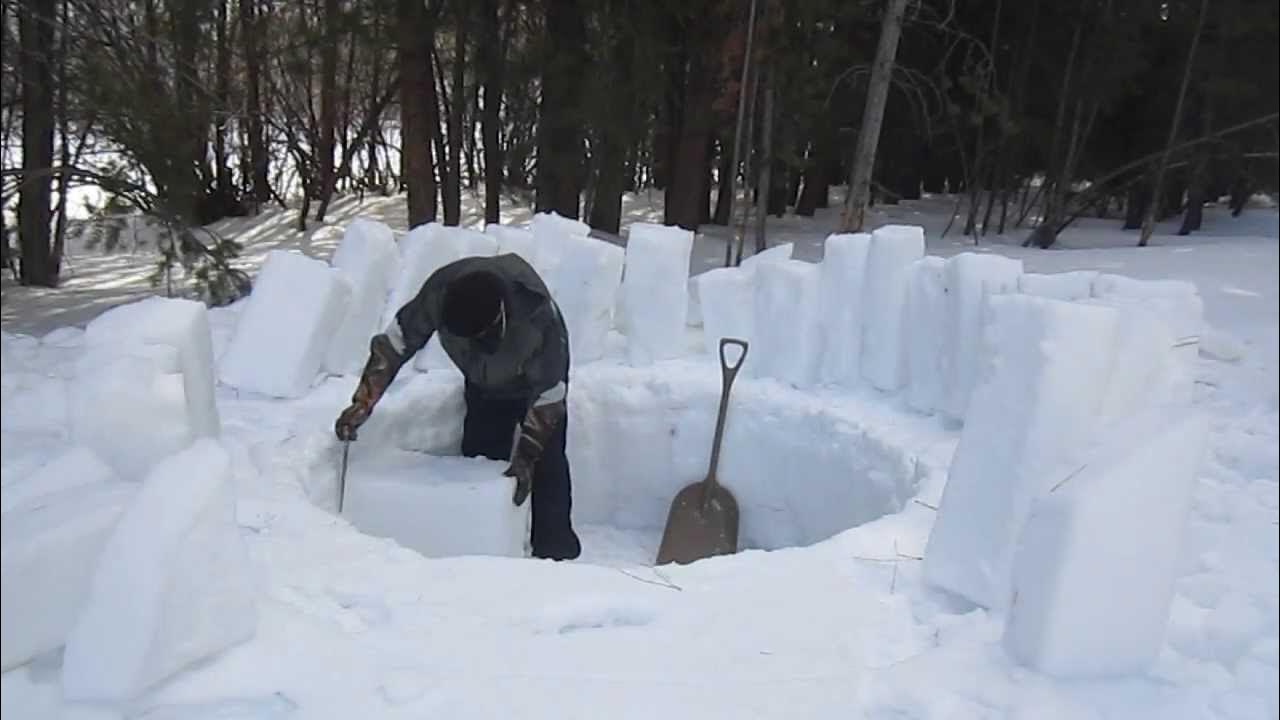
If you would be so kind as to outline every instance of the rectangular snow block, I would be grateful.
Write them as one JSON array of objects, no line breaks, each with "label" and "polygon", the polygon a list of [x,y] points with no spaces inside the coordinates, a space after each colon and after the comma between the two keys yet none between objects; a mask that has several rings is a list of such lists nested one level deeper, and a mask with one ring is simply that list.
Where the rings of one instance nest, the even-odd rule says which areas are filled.
[{"label": "rectangular snow block", "polygon": [[[714,268],[692,278],[697,282],[703,322],[703,335],[706,352],[716,355],[721,338],[737,338],[751,343],[754,339],[755,317],[754,294],[755,284],[753,272],[738,267]],[[754,368],[753,353],[749,352],[744,364],[744,372],[749,363]]]},{"label": "rectangular snow block", "polygon": [[203,303],[191,300],[151,297],[111,309],[91,321],[85,328],[86,346],[91,350],[108,345],[130,344],[167,345],[177,349],[187,403],[188,423],[196,436],[213,437],[220,433],[220,420],[214,396],[215,383],[214,360],[207,308]]},{"label": "rectangular snow block", "polygon": [[487,224],[484,232],[497,240],[497,254],[515,254],[519,256],[536,269],[538,267],[537,246],[532,232],[525,228],[496,224]]},{"label": "rectangular snow block", "polygon": [[1049,274],[1025,273],[1018,278],[1018,291],[1025,294],[1067,301],[1081,300],[1091,296],[1093,282],[1099,274],[1098,271],[1082,270]]},{"label": "rectangular snow block", "polygon": [[816,383],[822,347],[820,292],[821,271],[819,265],[797,260],[760,264],[755,271],[754,305],[756,321],[754,340],[749,350],[756,360],[751,371],[753,375],[773,378],[796,387],[807,387]]},{"label": "rectangular snow block", "polygon": [[631,224],[625,254],[625,267],[622,288],[626,316],[628,360],[638,366],[676,357],[683,353],[688,306],[688,282],[693,233],[675,226],[665,226],[647,223]]},{"label": "rectangular snow block", "polygon": [[983,358],[969,410],[952,462],[933,528],[926,547],[923,569],[926,581],[989,609],[1000,610],[1008,599],[1013,549],[1033,500],[1048,490],[1049,473],[1092,440],[1119,322],[1113,310],[1016,294],[991,296],[990,319],[983,335]]},{"label": "rectangular snow block", "polygon": [[861,369],[860,364],[863,340],[864,291],[866,280],[866,264],[872,236],[868,233],[843,233],[829,235],[825,241],[824,257],[821,264],[821,302],[825,343],[822,359],[820,377],[823,382],[848,387],[861,383]]},{"label": "rectangular snow block", "polygon": [[1101,414],[1105,421],[1118,421],[1158,404],[1188,403],[1191,398],[1193,377],[1178,356],[1177,342],[1170,327],[1147,301],[1132,297],[1086,298],[1081,304],[1112,308],[1119,314],[1118,337],[1111,359],[1111,368],[1102,402]]},{"label": "rectangular snow block", "polygon": [[105,544],[117,521],[137,492],[137,484],[105,481],[30,498],[4,513],[0,528],[3,539],[0,554],[0,612],[2,616],[2,671],[7,671],[39,655],[62,646],[87,597],[94,568]]},{"label": "rectangular snow block", "polygon": [[761,264],[787,261],[791,259],[793,254],[794,244],[789,242],[780,244],[744,258],[738,266],[749,271],[755,271]]},{"label": "rectangular snow block", "polygon": [[342,320],[329,346],[323,368],[333,374],[355,374],[362,370],[368,355],[370,338],[382,330],[381,321],[390,291],[398,273],[399,252],[391,229],[383,223],[363,218],[354,218],[348,226],[341,243],[333,253],[330,264],[346,277],[351,287],[351,294]]},{"label": "rectangular snow block", "polygon": [[276,397],[292,398],[301,396],[309,390],[320,372],[331,340],[345,317],[345,309],[351,293],[350,285],[340,272],[319,261],[294,252],[272,251],[267,257],[257,277],[254,287],[238,320],[235,333],[219,362],[219,379],[225,384],[240,390]]},{"label": "rectangular snow block", "polygon": [[360,442],[366,447],[377,445],[388,445],[402,450],[443,455],[455,455],[460,453],[465,412],[464,381],[460,372],[405,373],[388,388],[368,420],[360,429]]},{"label": "rectangular snow block", "polygon": [[464,257],[467,249],[466,243],[455,234],[445,232],[449,229],[436,221],[412,228],[399,242],[401,261],[399,272],[395,280],[380,325],[383,329],[389,326],[398,311],[416,295],[430,275],[443,266]]},{"label": "rectangular snow block", "polygon": [[1208,424],[1204,416],[1163,410],[1136,417],[1125,434],[1089,458],[1082,469],[1069,471],[1033,506],[1020,539],[1013,570],[1013,596],[1003,638],[1004,646],[1015,659],[1041,672],[1064,678],[1092,678],[1145,673],[1157,657],[1164,642],[1194,486],[1205,454]]},{"label": "rectangular snow block", "polygon": [[530,229],[536,246],[537,262],[532,264],[534,268],[545,280],[555,276],[565,250],[565,237],[588,237],[590,230],[589,226],[580,221],[561,216],[553,211],[534,214],[530,222]]},{"label": "rectangular snow block", "polygon": [[258,623],[249,557],[237,521],[229,455],[215,440],[201,439],[188,449],[167,458],[155,467],[103,547],[84,606],[67,639],[62,670],[62,690],[68,700],[121,701],[131,699],[190,665],[252,638]]},{"label": "rectangular snow block", "polygon": [[613,311],[622,277],[625,255],[623,248],[604,241],[582,236],[565,236],[562,241],[562,258],[555,274],[553,297],[560,310],[568,330],[571,357],[574,363],[589,362],[604,357],[607,336],[613,324]]},{"label": "rectangular snow block", "polygon": [[1016,292],[1023,261],[998,255],[967,252],[952,257],[947,262],[945,273],[945,287],[950,309],[946,323],[947,332],[943,357],[945,392],[941,407],[952,419],[963,420],[975,385],[988,298],[994,295]]},{"label": "rectangular snow block", "polygon": [[343,513],[361,532],[391,539],[428,557],[479,555],[525,557],[528,552],[531,500],[518,507],[513,504],[514,479],[502,475],[508,463],[481,458],[441,457],[416,453],[385,451],[374,457],[353,458],[349,472]]},{"label": "rectangular snow block", "polygon": [[945,284],[945,259],[935,256],[927,256],[912,264],[909,283],[906,328],[908,355],[908,382],[906,397],[909,407],[923,413],[933,413],[941,407],[946,388],[943,364],[948,306]]},{"label": "rectangular snow block", "polygon": [[909,268],[911,263],[923,257],[925,245],[923,228],[917,226],[887,225],[875,230],[868,248],[862,306],[863,324],[863,345],[860,361],[860,370],[863,377],[879,390],[894,391],[901,389],[906,381],[906,347],[904,327]]},{"label": "rectangular snow block", "polygon": [[71,440],[93,450],[124,480],[140,480],[157,461],[190,445],[196,436],[191,426],[178,350],[168,345],[133,346],[113,345],[90,351],[81,360],[82,370],[71,382],[67,398]]},{"label": "rectangular snow block", "polygon": [[1172,370],[1175,379],[1172,388],[1178,402],[1190,402],[1199,354],[1199,339],[1204,330],[1204,306],[1195,283],[1171,280],[1144,281],[1114,274],[1101,274],[1094,280],[1093,296],[1100,300],[1121,302],[1127,305],[1142,306],[1167,326],[1172,336],[1174,345],[1173,353],[1175,360]]},{"label": "rectangular snow block", "polygon": [[114,470],[89,448],[78,446],[60,454],[31,474],[13,482],[6,482],[0,490],[0,511],[6,512],[43,496],[52,495],[69,489],[92,486],[119,479]]}]

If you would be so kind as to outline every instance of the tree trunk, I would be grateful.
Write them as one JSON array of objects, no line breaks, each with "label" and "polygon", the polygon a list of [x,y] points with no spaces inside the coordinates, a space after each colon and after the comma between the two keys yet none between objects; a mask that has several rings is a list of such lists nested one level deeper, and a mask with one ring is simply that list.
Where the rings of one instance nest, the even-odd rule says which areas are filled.
[{"label": "tree trunk", "polygon": [[537,129],[537,162],[535,208],[537,212],[552,211],[569,218],[578,219],[583,169],[583,100],[581,93],[583,75],[588,72],[587,39],[583,11],[579,0],[547,0],[545,10],[546,36],[556,41],[547,43],[542,72],[542,91],[539,107],[539,123]]},{"label": "tree trunk", "polygon": [[863,229],[864,218],[870,195],[870,182],[875,162],[876,150],[894,66],[894,62],[907,0],[888,0],[868,89],[855,155],[853,176],[840,225],[842,232],[857,232]]},{"label": "tree trunk", "polygon": [[743,160],[744,127],[746,112],[748,88],[753,50],[757,9],[757,0],[751,0],[748,11],[747,33],[739,79],[735,131],[732,153],[721,166],[722,170],[720,179],[721,187],[717,204],[715,220],[716,224],[727,225],[731,224],[733,204],[736,199],[736,180],[739,166],[744,165]]},{"label": "tree trunk", "polygon": [[262,63],[259,41],[259,23],[257,19],[257,8],[259,0],[239,0],[240,29],[243,46],[246,80],[246,92],[247,138],[251,168],[246,174],[251,177],[252,196],[259,203],[269,202],[271,196],[269,173],[269,159],[265,137],[261,89]]},{"label": "tree trunk", "polygon": [[436,120],[434,109],[434,79],[431,64],[431,48],[434,36],[434,24],[420,0],[397,0],[397,23],[399,27],[399,42],[401,127],[402,177],[407,190],[408,224],[411,228],[436,220],[437,190],[431,143]]},{"label": "tree trunk", "polygon": [[55,4],[43,0],[27,0],[19,4],[20,67],[23,152],[22,158],[23,174],[19,196],[18,215],[21,255],[21,280],[24,285],[56,286],[60,269],[54,261],[51,251],[51,199],[52,177],[48,171],[52,166],[55,122],[52,59],[54,55]]},{"label": "tree trunk", "polygon": [[693,30],[698,39],[691,39],[690,65],[686,78],[681,124],[674,154],[670,182],[665,192],[664,223],[695,231],[702,222],[704,211],[710,200],[704,196],[708,141],[713,129],[714,75],[713,59],[718,55],[710,49],[711,39],[698,30]]},{"label": "tree trunk", "polygon": [[760,253],[767,249],[766,229],[772,177],[773,153],[774,76],[772,69],[762,67],[763,98],[761,140],[761,149],[758,209],[756,219],[756,232],[755,253]]},{"label": "tree trunk", "polygon": [[461,201],[462,141],[464,110],[466,102],[465,79],[466,47],[469,22],[469,3],[459,3],[457,10],[454,56],[450,91],[451,101],[448,110],[447,135],[447,159],[448,171],[444,178],[443,199],[444,225],[458,226],[461,218]]},{"label": "tree trunk", "polygon": [[323,221],[335,183],[335,137],[337,121],[337,65],[339,45],[338,40],[338,0],[324,0],[322,21],[324,41],[321,51],[321,76],[318,156],[319,154],[318,181],[319,210],[316,217],[317,221]]},{"label": "tree trunk", "polygon": [[635,6],[629,3],[610,4],[608,21],[616,31],[616,38],[608,54],[610,76],[608,80],[609,96],[603,100],[607,106],[601,109],[602,121],[598,131],[592,201],[589,214],[589,225],[593,228],[616,234],[620,233],[620,226],[623,195],[627,187],[627,153],[633,139],[634,117],[638,114],[640,105],[634,93],[634,46]]},{"label": "tree trunk", "polygon": [[481,120],[483,141],[485,196],[485,223],[496,223],[500,222],[500,199],[503,161],[499,138],[500,126],[500,109],[503,91],[502,85],[505,61],[504,55],[505,43],[500,43],[501,25],[499,14],[498,0],[484,0],[481,50],[483,54],[482,69],[484,75],[483,104]]},{"label": "tree trunk", "polygon": [[[1186,94],[1193,71],[1196,51],[1200,40],[1208,10],[1209,0],[1202,0],[1196,26],[1192,37],[1176,102],[1165,149],[1157,164],[1154,182],[1154,196],[1159,197],[1172,149],[1177,139]],[[1143,223],[1138,244],[1139,247],[1147,246],[1154,229],[1156,208],[1153,202],[1148,208]]]}]

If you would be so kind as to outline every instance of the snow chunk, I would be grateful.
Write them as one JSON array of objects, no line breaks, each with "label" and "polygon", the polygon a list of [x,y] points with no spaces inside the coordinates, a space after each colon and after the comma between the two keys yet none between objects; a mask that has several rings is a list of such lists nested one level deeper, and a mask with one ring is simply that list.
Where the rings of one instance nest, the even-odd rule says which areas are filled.
[{"label": "snow chunk", "polygon": [[241,390],[277,397],[293,398],[302,396],[310,389],[321,369],[329,344],[345,317],[345,307],[352,291],[343,274],[321,261],[293,252],[272,251],[266,258],[246,305],[239,318],[235,333],[219,364],[219,380]]},{"label": "snow chunk", "polygon": [[1091,296],[1093,282],[1099,275],[1098,271],[1083,270],[1050,274],[1024,273],[1018,279],[1018,291],[1024,294],[1067,301],[1081,300]]},{"label": "snow chunk", "polygon": [[495,224],[487,224],[484,232],[494,237],[498,242],[497,254],[516,254],[537,270],[539,266],[537,245],[532,232],[524,228]]},{"label": "snow chunk", "polygon": [[415,453],[387,451],[350,458],[343,513],[364,533],[389,538],[430,558],[466,555],[527,556],[529,536],[531,500],[516,508],[512,501],[515,480],[502,475],[508,463],[479,458],[441,457]]},{"label": "snow chunk", "polygon": [[947,261],[945,274],[946,290],[949,304],[943,360],[945,391],[941,407],[952,419],[961,420],[967,417],[967,410],[976,380],[983,326],[986,320],[988,299],[991,295],[1016,292],[1018,279],[1022,272],[1022,261],[998,255],[967,252],[952,257]]},{"label": "snow chunk", "polygon": [[30,475],[18,481],[5,484],[0,492],[0,510],[7,512],[34,499],[74,488],[89,486],[118,479],[114,471],[96,454],[86,447],[76,447],[61,454]]},{"label": "snow chunk", "polygon": [[1169,280],[1143,281],[1118,275],[1102,274],[1093,283],[1093,297],[1111,303],[1121,303],[1131,307],[1142,307],[1167,326],[1172,336],[1174,345],[1174,361],[1171,371],[1172,376],[1169,388],[1175,402],[1190,402],[1198,359],[1200,335],[1204,332],[1204,305],[1195,285],[1189,282]]},{"label": "snow chunk", "polygon": [[[1015,658],[1036,669],[1059,677],[1093,677],[1142,673],[1153,662],[1163,644],[1192,493],[1205,450],[1208,428],[1205,418],[1189,414],[1170,416],[1166,409],[1134,420],[1130,430],[1101,450],[1080,469],[1054,478],[1056,485],[1034,505],[1021,537],[1014,566],[1012,601],[1003,643]],[[1134,532],[1136,518],[1141,518],[1139,531]]]},{"label": "snow chunk", "polygon": [[590,230],[589,226],[580,221],[564,217],[552,211],[534,214],[530,222],[530,228],[536,248],[537,263],[532,266],[545,280],[556,276],[558,267],[563,258],[565,250],[564,238],[572,236],[577,237],[588,237]]},{"label": "snow chunk", "polygon": [[821,271],[818,265],[798,260],[763,263],[757,267],[754,300],[756,321],[754,344],[748,354],[757,356],[759,361],[753,364],[753,375],[772,377],[800,388],[812,385],[817,379],[822,344],[819,296]]},{"label": "snow chunk", "polygon": [[1013,548],[1034,498],[1047,491],[1048,473],[1091,440],[1115,341],[1118,320],[1113,310],[1021,295],[1011,294],[990,297],[990,322],[984,334],[984,359],[928,544],[923,567],[925,580],[987,608],[1000,609],[1008,599]]},{"label": "snow chunk", "polygon": [[677,357],[683,353],[688,307],[688,282],[693,233],[675,226],[665,226],[648,223],[631,224],[625,255],[625,270],[622,287],[626,317],[628,358],[633,365],[645,365],[661,360]]},{"label": "snow chunk", "polygon": [[7,671],[39,655],[62,646],[88,594],[93,571],[111,531],[137,491],[137,485],[117,482],[97,482],[31,498],[4,512],[0,528],[3,539],[0,555],[0,583],[2,622],[2,670]]},{"label": "snow chunk", "polygon": [[825,241],[825,253],[821,265],[821,302],[825,347],[821,369],[821,381],[847,387],[857,385],[861,380],[860,372],[865,308],[863,304],[866,279],[866,264],[872,236],[868,233],[830,234]]},{"label": "snow chunk", "polygon": [[761,265],[769,263],[784,262],[791,259],[793,254],[794,243],[783,243],[744,258],[738,266],[750,272],[757,270]]},{"label": "snow chunk", "polygon": [[86,343],[91,353],[108,345],[125,344],[167,345],[177,349],[186,398],[189,424],[195,436],[216,437],[220,432],[220,420],[214,396],[215,383],[212,344],[207,308],[203,303],[189,300],[152,297],[111,309],[91,321],[86,328]]},{"label": "snow chunk", "polygon": [[[714,355],[718,352],[719,340],[726,337],[742,339],[750,343],[754,338],[754,273],[739,267],[714,268],[692,278],[697,283],[703,324],[703,335],[706,352]],[[752,363],[753,353],[749,353],[744,363]]]},{"label": "snow chunk", "polygon": [[360,372],[367,357],[370,338],[383,329],[380,323],[391,287],[396,278],[399,260],[398,250],[392,230],[384,223],[357,217],[348,225],[342,242],[333,253],[330,264],[346,277],[351,287],[351,296],[343,320],[329,346],[323,369],[335,374],[352,374]]},{"label": "snow chunk", "polygon": [[943,360],[949,307],[945,284],[945,260],[936,256],[927,256],[912,264],[908,290],[906,332],[908,353],[908,385],[906,398],[910,407],[924,413],[932,413],[941,407],[946,390]]},{"label": "snow chunk", "polygon": [[256,610],[248,556],[236,521],[229,455],[216,441],[204,439],[157,465],[105,545],[93,579],[88,600],[66,642],[62,679],[66,698],[76,700],[126,700],[197,661],[252,638],[256,627]]},{"label": "snow chunk", "polygon": [[[1130,298],[1113,297],[1105,299],[1091,298],[1083,300],[1081,304],[1112,308],[1118,315],[1117,341],[1111,356],[1111,368],[1102,399],[1101,415],[1108,421],[1124,421],[1130,416],[1159,404],[1190,401],[1191,379],[1178,364],[1176,342],[1171,329],[1144,301]],[[1186,392],[1178,393],[1180,384]]]},{"label": "snow chunk", "polygon": [[875,230],[868,248],[863,299],[863,345],[860,364],[862,376],[880,390],[893,391],[900,389],[906,381],[906,344],[903,329],[907,291],[908,270],[911,263],[923,257],[925,244],[923,228],[917,226],[887,225]]},{"label": "snow chunk", "polygon": [[589,362],[603,357],[607,335],[612,326],[613,312],[623,271],[625,252],[621,247],[603,241],[581,236],[566,236],[561,239],[563,253],[554,278],[554,299],[561,312],[568,331],[571,357],[574,363]]}]

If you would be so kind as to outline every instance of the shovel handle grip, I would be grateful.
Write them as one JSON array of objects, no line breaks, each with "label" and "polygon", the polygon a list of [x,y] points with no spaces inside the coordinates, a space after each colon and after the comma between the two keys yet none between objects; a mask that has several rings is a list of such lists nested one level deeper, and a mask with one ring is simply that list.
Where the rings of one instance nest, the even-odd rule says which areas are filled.
[{"label": "shovel handle grip", "polygon": [[[719,345],[719,357],[721,365],[723,382],[708,474],[705,483],[704,504],[710,496],[710,490],[717,482],[716,476],[730,392],[733,382],[745,359],[749,345],[745,340],[729,338],[721,338]],[[737,346],[742,350],[735,363],[729,364],[725,351],[728,346]]]},{"label": "shovel handle grip", "polygon": [[[733,338],[721,338],[719,344],[719,355],[722,371],[725,376],[726,382],[730,382],[733,376],[737,374],[745,360],[749,345],[747,341]],[[739,347],[741,351],[736,361],[731,364],[728,360],[726,354],[726,347],[733,346]]]}]

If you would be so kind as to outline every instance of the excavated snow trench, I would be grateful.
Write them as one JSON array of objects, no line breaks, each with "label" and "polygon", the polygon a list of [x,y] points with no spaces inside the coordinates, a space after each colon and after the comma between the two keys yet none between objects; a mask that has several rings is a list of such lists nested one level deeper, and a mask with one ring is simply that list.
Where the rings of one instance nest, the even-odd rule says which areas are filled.
[{"label": "excavated snow trench", "polygon": [[[881,399],[793,389],[773,381],[752,379],[743,374],[733,388],[718,476],[733,492],[740,506],[740,549],[771,549],[815,544],[844,530],[901,510],[914,494],[928,468],[916,452],[923,446],[916,421]],[[611,565],[652,563],[672,497],[684,485],[701,479],[707,471],[720,391],[720,370],[709,357],[696,357],[639,369],[606,361],[578,367],[570,381],[569,452],[574,490],[573,520],[584,544],[581,561]],[[360,453],[374,453],[377,446],[446,455],[458,453],[463,409],[460,375],[435,371],[397,380],[361,433]],[[329,495],[310,481],[308,491],[314,501]],[[362,461],[353,458],[348,482],[360,476]],[[327,461],[312,470],[334,467]]]}]

